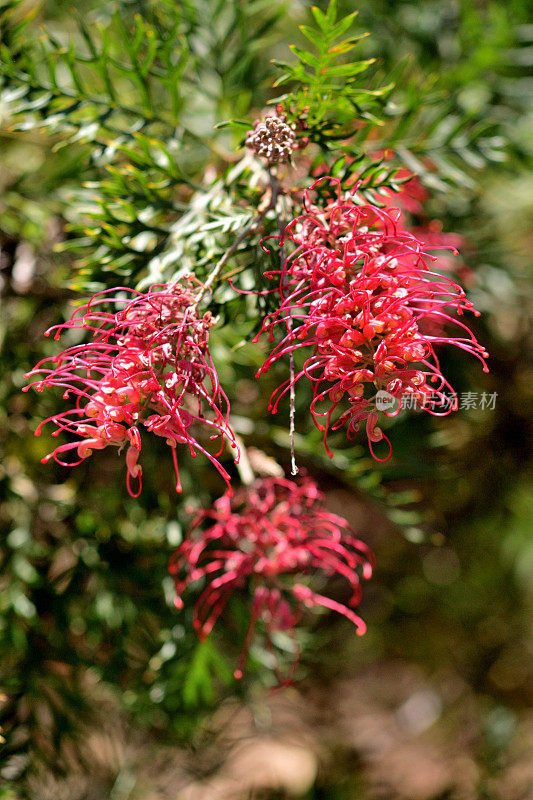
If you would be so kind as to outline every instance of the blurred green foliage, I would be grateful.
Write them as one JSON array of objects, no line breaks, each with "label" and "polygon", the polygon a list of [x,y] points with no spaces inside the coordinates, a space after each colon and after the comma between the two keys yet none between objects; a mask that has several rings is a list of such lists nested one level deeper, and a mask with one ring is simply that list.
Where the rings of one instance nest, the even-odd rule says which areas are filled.
[{"label": "blurred green foliage", "polygon": [[[272,59],[290,61],[289,43],[304,64],[307,43],[297,24],[313,25],[305,3],[251,1],[84,3],[75,18],[67,4],[1,1],[0,234],[2,371],[0,425],[0,517],[2,528],[0,595],[0,721],[6,741],[1,758],[2,799],[23,797],[39,761],[68,772],[72,751],[83,761],[83,740],[107,703],[153,743],[201,747],[212,709],[231,694],[256,703],[260,685],[269,683],[257,652],[248,682],[236,688],[231,676],[240,637],[238,606],[213,640],[199,644],[191,632],[190,612],[176,613],[166,564],[189,520],[188,505],[207,505],[222,492],[219,478],[203,465],[183,460],[184,497],[176,497],[164,447],[143,450],[146,484],[140,500],[129,499],[119,458],[90,459],[72,472],[38,462],[51,446],[50,437],[32,438],[37,423],[53,412],[57,398],[21,393],[26,370],[55,347],[41,333],[68,313],[79,294],[116,280],[154,282],[194,268],[205,276],[261,202],[259,164],[240,159],[243,127],[213,128],[226,118],[253,119],[276,94]],[[426,677],[452,671],[471,688],[484,728],[471,747],[481,772],[479,796],[490,798],[490,777],[504,766],[518,724],[531,699],[532,673],[528,637],[532,606],[531,448],[533,387],[530,261],[533,191],[525,173],[532,161],[531,68],[533,40],[529,2],[360,0],[356,31],[372,33],[357,44],[358,59],[378,59],[360,79],[370,92],[395,82],[368,116],[366,127],[340,146],[339,131],[326,127],[313,166],[330,157],[347,179],[363,167],[393,189],[398,165],[415,170],[432,193],[415,225],[436,219],[467,241],[463,258],[473,272],[469,294],[483,314],[476,331],[491,353],[489,376],[455,355],[443,357],[457,391],[498,392],[495,411],[465,411],[439,422],[401,416],[393,425],[395,460],[378,472],[359,445],[338,450],[333,460],[318,455],[318,434],[306,420],[309,398],[304,390],[297,395],[299,460],[331,491],[348,491],[365,510],[362,525],[378,559],[378,572],[362,606],[370,633],[354,643],[344,624],[321,618],[311,637],[302,669],[303,685],[327,687],[339,674],[353,675],[355,667],[408,661],[420,666]],[[267,417],[268,383],[259,390],[252,376],[262,360],[259,348],[241,346],[250,329],[248,302],[222,286],[215,294],[215,307],[225,322],[212,347],[224,385],[234,387],[235,428],[246,443],[287,466],[290,451],[285,421]],[[358,770],[340,760],[316,783],[313,798],[363,798]],[[243,243],[232,264],[246,289],[260,279],[265,257],[255,243]],[[336,95],[327,120],[348,124],[349,89]],[[398,153],[387,173],[375,151],[390,146]],[[339,18],[353,11],[353,4],[340,1]]]}]

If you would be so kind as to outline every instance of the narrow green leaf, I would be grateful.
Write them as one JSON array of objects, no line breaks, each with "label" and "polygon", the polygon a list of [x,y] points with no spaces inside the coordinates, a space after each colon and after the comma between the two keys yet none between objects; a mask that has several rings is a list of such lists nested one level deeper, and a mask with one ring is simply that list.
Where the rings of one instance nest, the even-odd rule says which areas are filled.
[{"label": "narrow green leaf", "polygon": [[234,119],[230,119],[216,124],[213,129],[222,129],[235,126],[240,127],[245,127],[248,129],[252,128],[252,122],[245,120]]},{"label": "narrow green leaf", "polygon": [[321,53],[324,52],[325,47],[325,43],[323,35],[314,29],[308,26],[304,25],[300,25],[299,27],[304,36],[310,41],[318,48]]},{"label": "narrow green leaf", "polygon": [[327,68],[327,78],[336,77],[353,77],[365,71],[371,65],[375,63],[376,59],[369,59],[367,60]]},{"label": "narrow green leaf", "polygon": [[132,48],[134,52],[138,52],[142,44],[145,32],[145,27],[143,19],[140,14],[136,13],[134,17],[135,27],[135,32],[134,36],[132,40]]},{"label": "narrow green leaf", "polygon": [[351,37],[338,44],[331,47],[327,52],[332,55],[339,55],[348,52],[354,48],[358,43],[361,39],[365,38],[371,34],[368,33],[364,33],[357,36]]},{"label": "narrow green leaf", "polygon": [[333,29],[332,32],[332,36],[336,38],[342,35],[350,28],[359,12],[356,11],[344,17]]},{"label": "narrow green leaf", "polygon": [[209,670],[209,662],[211,646],[211,640],[207,639],[196,645],[192,660],[184,682],[182,695],[184,704],[189,708],[199,705],[202,701],[209,704],[214,700],[214,692],[212,679]]},{"label": "narrow green leaf", "polygon": [[327,18],[319,8],[315,6],[311,6],[311,11],[318,25],[324,34],[330,34],[331,30],[331,26]]},{"label": "narrow green leaf", "polygon": [[338,6],[337,0],[330,0],[330,2],[327,11],[327,19],[331,26],[335,23],[337,16],[337,4]]},{"label": "narrow green leaf", "polygon": [[157,54],[159,43],[153,31],[149,30],[146,35],[147,47],[147,52],[142,63],[140,65],[141,73],[145,79],[147,77]]},{"label": "narrow green leaf", "polygon": [[319,69],[321,65],[319,59],[315,56],[300,48],[294,45],[290,45],[290,48],[300,61],[313,67]]}]

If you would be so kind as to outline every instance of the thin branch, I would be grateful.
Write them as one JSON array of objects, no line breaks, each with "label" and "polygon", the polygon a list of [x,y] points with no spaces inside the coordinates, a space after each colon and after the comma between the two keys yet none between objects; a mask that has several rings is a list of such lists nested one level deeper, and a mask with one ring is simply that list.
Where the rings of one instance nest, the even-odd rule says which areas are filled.
[{"label": "thin branch", "polygon": [[207,292],[216,280],[227,262],[235,253],[238,249],[240,245],[261,223],[265,216],[275,205],[271,199],[267,207],[258,213],[256,217],[242,230],[233,243],[218,262],[213,270],[209,275],[202,287],[198,295],[195,306],[198,306]]},{"label": "thin branch", "polygon": [[[299,472],[295,457],[295,392],[294,377],[295,373],[294,354],[292,350],[289,356],[290,387],[289,392],[289,430],[290,442],[291,464],[291,475],[296,476]],[[272,196],[276,198],[276,203],[279,192],[279,184],[276,177],[271,174]],[[280,256],[282,272],[284,271],[286,260],[286,253],[284,244],[280,244]],[[279,224],[278,231],[282,238],[285,226],[285,220],[281,213],[279,220]],[[287,314],[287,324],[289,331],[292,330],[292,320],[290,310]],[[283,285],[286,284],[285,274],[283,276]]]}]

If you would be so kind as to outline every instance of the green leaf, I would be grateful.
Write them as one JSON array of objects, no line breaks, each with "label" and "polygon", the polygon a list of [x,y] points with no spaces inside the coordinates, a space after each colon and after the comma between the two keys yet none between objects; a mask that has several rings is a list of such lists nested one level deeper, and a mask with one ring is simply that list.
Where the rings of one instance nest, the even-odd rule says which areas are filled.
[{"label": "green leaf", "polygon": [[337,9],[336,2],[331,2],[326,15],[317,7],[313,6],[310,11],[318,27],[300,26],[303,35],[316,46],[319,54],[313,54],[302,48],[291,45],[291,49],[300,63],[292,64],[273,62],[284,71],[275,82],[275,88],[292,82],[296,85],[292,91],[270,102],[282,102],[287,113],[295,122],[304,111],[307,125],[306,134],[311,140],[328,149],[333,140],[338,141],[353,134],[346,130],[347,125],[353,128],[354,113],[371,125],[381,125],[381,120],[376,115],[383,106],[382,98],[387,90],[359,87],[354,79],[374,63],[374,59],[345,61],[343,57],[354,49],[358,41],[369,34],[355,34],[335,43],[336,39],[348,30],[356,18],[356,13],[351,13],[335,24]]},{"label": "green leaf", "polygon": [[222,129],[230,127],[246,127],[247,129],[251,129],[253,125],[250,121],[244,120],[235,119],[231,119],[216,124],[214,127],[216,129]]},{"label": "green leaf", "polygon": [[320,68],[321,63],[317,57],[298,47],[294,45],[290,45],[290,48],[295,55],[304,63],[316,68]]},{"label": "green leaf", "polygon": [[182,697],[184,705],[188,708],[194,708],[201,705],[212,705],[216,697],[215,686],[215,677],[225,683],[231,681],[232,675],[224,659],[215,647],[211,637],[207,637],[204,641],[198,642],[194,650],[192,659],[184,681]]},{"label": "green leaf", "polygon": [[327,68],[327,78],[336,77],[352,77],[368,69],[369,66],[375,63],[376,59],[369,59],[369,60]]},{"label": "green leaf", "polygon": [[318,7],[312,5],[311,11],[318,25],[324,34],[329,34],[331,29],[331,25],[328,19]]},{"label": "green leaf", "polygon": [[327,20],[331,26],[334,24],[337,16],[337,0],[330,0],[327,11]]},{"label": "green leaf", "polygon": [[342,35],[351,27],[355,20],[359,12],[355,11],[345,17],[333,28],[332,35],[336,38]]},{"label": "green leaf", "polygon": [[340,55],[350,51],[355,47],[360,40],[367,37],[370,33],[364,33],[357,36],[350,37],[350,38],[336,45],[329,48],[328,53],[332,55]]},{"label": "green leaf", "polygon": [[299,28],[306,38],[314,44],[318,49],[321,53],[325,48],[326,46],[323,35],[321,33],[310,27],[305,25],[300,25]]}]

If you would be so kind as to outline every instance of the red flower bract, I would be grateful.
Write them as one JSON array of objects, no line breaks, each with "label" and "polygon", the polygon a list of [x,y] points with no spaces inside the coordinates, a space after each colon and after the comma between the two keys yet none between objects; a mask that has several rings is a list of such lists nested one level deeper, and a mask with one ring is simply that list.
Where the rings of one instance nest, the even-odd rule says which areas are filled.
[{"label": "red flower bract", "polygon": [[[194,457],[197,449],[206,455],[229,485],[229,476],[218,460],[225,439],[235,448],[235,440],[228,423],[229,403],[221,388],[208,348],[209,330],[213,323],[210,313],[198,315],[191,281],[184,281],[175,284],[154,286],[145,293],[119,288],[98,293],[84,306],[76,310],[68,322],[51,328],[46,335],[54,331],[56,340],[64,332],[72,329],[90,332],[92,339],[89,343],[73,345],[55,357],[42,360],[27,376],[42,376],[24,389],[33,387],[40,391],[52,386],[64,387],[64,398],[75,397],[75,407],[52,416],[39,425],[35,435],[40,435],[44,423],[53,422],[57,427],[52,435],[72,434],[76,440],[59,446],[42,461],[52,458],[68,467],[61,459],[63,453],[76,450],[79,464],[95,450],[113,446],[126,450],[128,489],[134,497],[141,492],[141,467],[138,463],[142,428],[164,438],[171,448],[176,474],[176,490],[181,491],[176,452],[177,444],[186,444]],[[214,455],[197,442],[193,432],[196,428],[205,430],[211,439],[221,439],[220,451]],[[137,493],[131,489],[131,478],[137,478],[139,483]]]},{"label": "red flower bract", "polygon": [[[361,598],[360,576],[368,579],[372,574],[373,557],[366,545],[358,539],[346,520],[326,510],[323,496],[312,479],[305,477],[296,480],[273,478],[258,479],[252,486],[238,490],[232,500],[227,492],[208,510],[201,510],[193,521],[187,537],[171,558],[170,571],[175,578],[177,594],[176,607],[183,607],[182,595],[187,587],[200,581],[206,582],[194,609],[194,625],[200,637],[208,636],[234,591],[245,588],[252,593],[250,620],[235,677],[241,677],[254,630],[259,621],[263,623],[267,648],[273,649],[272,635],[279,631],[285,631],[294,638],[294,631],[304,607],[324,607],[338,612],[353,622],[360,636],[366,631],[365,624],[348,606],[316,592],[301,582],[304,576],[316,576],[319,570],[327,577],[335,575],[346,578],[351,590],[350,607],[356,606]],[[294,667],[298,660],[296,641]]]},{"label": "red flower bract", "polygon": [[[373,443],[386,438],[390,452],[390,442],[376,425],[379,411],[375,398],[380,390],[396,398],[400,412],[403,398],[412,395],[416,404],[437,415],[448,414],[456,404],[455,392],[441,372],[435,349],[440,344],[452,344],[480,358],[485,372],[487,354],[466,325],[457,318],[467,309],[478,315],[461,287],[451,279],[431,270],[429,265],[439,259],[428,253],[424,243],[400,227],[400,211],[358,204],[356,189],[344,199],[337,181],[326,177],[315,184],[327,179],[337,186],[338,196],[323,208],[313,205],[306,193],[306,214],[293,220],[284,231],[280,244],[293,243],[294,249],[279,271],[267,273],[270,278],[278,275],[281,300],[278,310],[264,320],[260,334],[267,330],[273,342],[276,325],[283,329],[283,337],[268,357],[260,372],[265,372],[280,358],[302,348],[313,348],[301,369],[273,393],[269,407],[275,414],[280,400],[296,382],[305,376],[312,381],[314,394],[311,411],[316,424],[324,433],[325,445],[329,430],[347,426],[348,437],[353,438],[364,421],[371,452]],[[444,329],[449,325],[454,328],[449,334]]]}]

